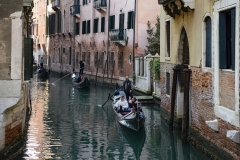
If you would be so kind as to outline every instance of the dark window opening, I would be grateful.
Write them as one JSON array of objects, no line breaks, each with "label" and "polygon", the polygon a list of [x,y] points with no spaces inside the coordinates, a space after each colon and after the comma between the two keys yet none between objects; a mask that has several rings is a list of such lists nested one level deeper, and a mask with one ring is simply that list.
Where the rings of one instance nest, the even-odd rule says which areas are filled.
[{"label": "dark window opening", "polygon": [[105,17],[102,17],[101,20],[101,32],[105,32]]},{"label": "dark window opening", "polygon": [[119,29],[124,29],[124,14],[120,14],[119,17]]},{"label": "dark window opening", "polygon": [[166,94],[170,95],[170,73],[166,73]]},{"label": "dark window opening", "polygon": [[98,31],[98,23],[99,19],[94,19],[94,33],[97,33]]},{"label": "dark window opening", "polygon": [[167,47],[166,45],[167,49],[167,51],[166,55],[167,53],[166,57],[170,57],[170,21],[166,21],[166,41],[167,45],[166,43]]},{"label": "dark window opening", "polygon": [[115,29],[115,15],[111,15],[113,16],[110,16],[110,30]]},{"label": "dark window opening", "polygon": [[205,56],[205,67],[211,67],[212,65],[212,54],[211,56],[212,52],[212,30],[211,23],[211,19],[210,17],[206,17],[205,21],[206,31],[206,40],[205,44],[206,42],[205,47],[206,47],[205,50],[206,51]]},{"label": "dark window opening", "polygon": [[79,33],[80,27],[80,23],[78,21],[76,24],[76,30],[75,31],[76,35],[77,35],[81,34]]},{"label": "dark window opening", "polygon": [[130,12],[128,12],[128,22],[127,29],[133,29],[134,22],[134,18],[133,15],[134,17],[134,12],[132,11]]},{"label": "dark window opening", "polygon": [[86,21],[82,21],[82,34],[86,34]]},{"label": "dark window opening", "polygon": [[90,32],[90,20],[88,20],[87,23],[87,34],[91,33]]}]

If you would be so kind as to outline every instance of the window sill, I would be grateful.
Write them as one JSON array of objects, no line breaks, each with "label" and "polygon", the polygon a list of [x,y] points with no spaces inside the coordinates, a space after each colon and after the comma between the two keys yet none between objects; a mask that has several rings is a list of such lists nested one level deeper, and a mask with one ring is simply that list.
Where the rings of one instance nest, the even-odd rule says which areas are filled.
[{"label": "window sill", "polygon": [[214,68],[208,67],[202,67],[203,72],[207,72],[205,73],[209,72],[207,73],[212,73],[213,69]]},{"label": "window sill", "polygon": [[236,72],[231,69],[219,69],[225,72]]},{"label": "window sill", "polygon": [[166,62],[167,61],[170,61],[172,59],[169,57],[165,57]]}]

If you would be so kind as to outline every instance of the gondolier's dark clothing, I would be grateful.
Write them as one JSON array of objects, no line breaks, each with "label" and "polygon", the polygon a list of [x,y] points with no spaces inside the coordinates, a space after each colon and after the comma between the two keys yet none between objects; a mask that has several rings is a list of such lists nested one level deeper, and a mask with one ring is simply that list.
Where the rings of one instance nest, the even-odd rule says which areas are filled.
[{"label": "gondolier's dark clothing", "polygon": [[128,101],[130,96],[132,98],[133,97],[131,92],[130,94],[130,90],[132,90],[132,82],[130,80],[126,81],[126,79],[123,83],[123,88],[126,95],[127,102]]},{"label": "gondolier's dark clothing", "polygon": [[82,74],[83,74],[83,71],[85,66],[85,62],[81,60],[79,63],[79,67],[80,69],[79,73]]}]

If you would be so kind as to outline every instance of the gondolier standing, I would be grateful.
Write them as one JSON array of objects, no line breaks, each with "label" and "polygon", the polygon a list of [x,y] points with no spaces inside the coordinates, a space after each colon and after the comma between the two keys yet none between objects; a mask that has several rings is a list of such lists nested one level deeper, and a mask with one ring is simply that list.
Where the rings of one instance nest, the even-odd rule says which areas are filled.
[{"label": "gondolier standing", "polygon": [[124,93],[125,91],[127,101],[129,101],[129,97],[132,98],[133,97],[132,94],[132,82],[130,81],[128,76],[126,76],[126,79],[123,83]]},{"label": "gondolier standing", "polygon": [[82,75],[83,73],[84,68],[86,64],[83,60],[80,60],[79,63],[79,74]]}]

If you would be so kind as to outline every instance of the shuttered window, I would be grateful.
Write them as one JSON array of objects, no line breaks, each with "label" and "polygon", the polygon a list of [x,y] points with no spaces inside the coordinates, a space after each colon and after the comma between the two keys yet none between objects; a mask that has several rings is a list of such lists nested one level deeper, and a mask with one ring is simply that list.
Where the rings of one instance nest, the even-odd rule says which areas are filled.
[{"label": "shuttered window", "polygon": [[94,55],[94,66],[97,67],[98,63],[98,52],[95,52]]},{"label": "shuttered window", "polygon": [[123,69],[123,52],[121,51],[119,52],[118,53],[118,69]]},{"label": "shuttered window", "polygon": [[120,14],[119,17],[119,29],[124,29],[124,14]]},{"label": "shuttered window", "polygon": [[86,21],[82,21],[82,34],[86,34]]},{"label": "shuttered window", "polygon": [[61,33],[61,11],[58,11],[57,15],[58,17],[57,24],[58,22],[57,28],[57,32],[60,33]]},{"label": "shuttered window", "polygon": [[101,52],[100,57],[100,62],[99,67],[102,68],[103,68],[104,64],[104,52]]},{"label": "shuttered window", "polygon": [[105,17],[102,17],[101,20],[101,32],[105,32]]},{"label": "shuttered window", "polygon": [[114,52],[110,52],[109,59],[109,65],[110,69],[113,69],[114,59]]},{"label": "shuttered window", "polygon": [[132,11],[130,12],[128,12],[128,20],[127,29],[133,29],[134,22],[134,18],[133,15],[134,17],[134,12]]},{"label": "shuttered window", "polygon": [[78,21],[76,24],[76,29],[75,27],[76,31],[75,29],[76,36],[77,35],[81,34],[79,33],[80,27],[80,23]]},{"label": "shuttered window", "polygon": [[222,12],[219,13],[219,59],[220,69],[230,69],[235,70],[235,33],[236,17],[235,19],[236,13],[236,9],[235,8]]},{"label": "shuttered window", "polygon": [[170,21],[166,21],[166,46],[167,50],[166,53],[166,57],[170,57]]},{"label": "shuttered window", "polygon": [[170,95],[170,73],[166,73],[166,94],[169,95]]},{"label": "shuttered window", "polygon": [[212,18],[208,17],[205,19],[206,31],[206,43],[205,41],[206,45],[205,43],[206,48],[205,51],[206,49],[205,62],[205,67],[211,67],[212,65],[212,30],[211,23],[211,19]]},{"label": "shuttered window", "polygon": [[90,28],[91,30],[90,25],[90,20],[88,20],[87,23],[87,34],[91,33],[90,32]]},{"label": "shuttered window", "polygon": [[69,49],[69,65],[71,65],[71,60],[72,56],[71,58],[72,54],[72,50],[70,46]]},{"label": "shuttered window", "polygon": [[97,18],[98,19],[94,19],[94,33],[97,33],[98,31],[98,23],[99,19]]},{"label": "shuttered window", "polygon": [[113,16],[110,16],[110,30],[113,29],[115,29],[115,15],[111,15]]}]

